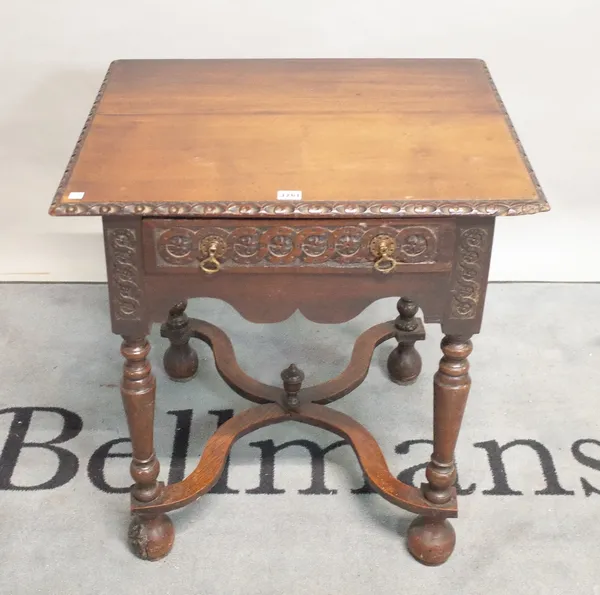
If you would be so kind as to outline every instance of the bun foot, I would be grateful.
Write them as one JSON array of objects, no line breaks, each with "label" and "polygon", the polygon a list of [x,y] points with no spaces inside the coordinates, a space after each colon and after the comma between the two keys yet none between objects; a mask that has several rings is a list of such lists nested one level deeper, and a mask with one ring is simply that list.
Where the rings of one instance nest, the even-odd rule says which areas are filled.
[{"label": "bun foot", "polygon": [[440,565],[447,561],[454,549],[456,540],[455,532],[450,522],[444,519],[436,520],[426,517],[418,516],[411,524],[408,530],[408,549],[415,559],[425,565],[432,566]]},{"label": "bun foot", "polygon": [[179,345],[172,344],[165,352],[163,360],[164,368],[167,374],[172,381],[185,382],[194,378],[198,370],[199,362],[197,353],[189,344]]},{"label": "bun foot", "polygon": [[128,541],[131,549],[135,555],[141,559],[153,561],[158,560],[164,557],[171,551],[174,541],[174,528],[171,520],[165,513],[157,516],[151,516],[133,515],[129,526],[128,535]]},{"label": "bun foot", "polygon": [[189,324],[189,319],[185,312],[187,305],[187,301],[182,301],[175,304],[170,310],[167,322],[161,326],[161,335],[169,339],[170,345],[165,352],[163,360],[164,368],[167,374],[171,380],[183,382],[190,380],[196,375],[198,368],[198,356],[195,350],[189,344],[190,337]]},{"label": "bun foot", "polygon": [[419,320],[415,318],[418,311],[418,305],[408,298],[404,297],[397,302],[397,308],[399,315],[395,320],[396,334],[398,345],[389,355],[387,365],[390,378],[393,382],[402,385],[409,385],[414,383],[420,374],[422,365],[421,358],[414,346],[415,341],[425,339],[424,330],[419,328]]},{"label": "bun foot", "polygon": [[415,383],[421,371],[422,365],[421,357],[413,344],[399,344],[390,354],[388,358],[387,365],[388,372],[391,380],[396,383],[402,385],[409,385]]}]

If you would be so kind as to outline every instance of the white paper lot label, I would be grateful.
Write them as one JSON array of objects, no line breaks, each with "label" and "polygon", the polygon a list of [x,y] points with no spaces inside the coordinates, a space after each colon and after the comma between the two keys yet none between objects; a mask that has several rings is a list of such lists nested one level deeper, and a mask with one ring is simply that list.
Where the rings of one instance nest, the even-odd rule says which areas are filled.
[{"label": "white paper lot label", "polygon": [[277,193],[277,200],[288,200],[295,201],[302,200],[302,191],[296,190],[278,190]]}]

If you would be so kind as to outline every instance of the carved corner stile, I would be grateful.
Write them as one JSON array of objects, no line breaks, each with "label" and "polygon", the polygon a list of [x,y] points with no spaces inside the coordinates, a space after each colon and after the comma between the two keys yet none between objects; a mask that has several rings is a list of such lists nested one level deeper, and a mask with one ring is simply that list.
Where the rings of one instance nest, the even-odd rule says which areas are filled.
[{"label": "carved corner stile", "polygon": [[113,332],[123,335],[130,335],[143,336],[147,333],[146,310],[144,300],[143,277],[143,260],[141,218],[120,218],[108,217],[103,219],[107,269],[107,276]]},{"label": "carved corner stile", "polygon": [[493,238],[494,224],[494,218],[459,220],[457,226],[456,243],[453,272],[451,283],[451,295],[449,307],[443,327],[444,332],[452,334],[473,334],[479,332],[485,299]]}]

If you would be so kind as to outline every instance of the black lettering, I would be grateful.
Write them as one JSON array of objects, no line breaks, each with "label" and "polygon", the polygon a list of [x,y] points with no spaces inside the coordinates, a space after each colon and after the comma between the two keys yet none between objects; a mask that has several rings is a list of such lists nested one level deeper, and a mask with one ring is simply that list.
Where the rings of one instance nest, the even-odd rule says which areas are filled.
[{"label": "black lettering", "polygon": [[[168,480],[168,484],[171,484],[182,481],[185,477],[186,460],[188,455],[192,421],[193,417],[193,410],[187,409],[185,410],[177,410],[166,412],[176,416],[176,426],[174,439]],[[209,493],[226,494],[236,494],[240,491],[229,488],[227,484],[229,475],[230,458],[228,456],[223,472],[218,480]],[[207,413],[217,416],[217,428],[233,417],[234,413],[234,409],[226,409],[222,410],[212,410]]]},{"label": "black lettering", "polygon": [[[81,417],[66,409],[55,407],[15,407],[0,410],[0,414],[10,413],[14,415],[4,447],[0,456],[0,490],[32,490],[53,489],[66,484],[76,475],[79,467],[79,461],[75,454],[65,448],[56,445],[69,441],[79,434],[83,426]],[[33,486],[17,486],[12,483],[12,477],[18,461],[19,456],[23,448],[34,448],[45,449],[55,453],[58,459],[58,467],[53,477],[47,481]],[[30,426],[34,412],[43,412],[59,414],[63,419],[63,428],[58,436],[45,442],[24,442]]]},{"label": "black lettering", "polygon": [[[230,463],[230,456],[228,456],[225,465],[224,469],[218,481],[209,492],[213,494],[238,494],[240,490],[235,490],[228,487],[228,483]],[[218,428],[234,416],[234,409],[226,409],[222,410],[212,410],[207,413],[217,416],[217,428]]]},{"label": "black lettering", "polygon": [[475,447],[486,449],[494,483],[492,490],[485,490],[481,493],[488,495],[523,495],[523,492],[512,490],[509,486],[506,473],[506,469],[502,456],[505,451],[516,446],[526,446],[534,450],[538,457],[546,485],[544,489],[535,491],[535,495],[574,495],[573,491],[566,490],[560,485],[555,465],[548,449],[542,444],[534,440],[527,439],[523,440],[515,440],[501,446],[494,440],[474,444]]},{"label": "black lettering", "polygon": [[376,493],[370,485],[368,480],[366,476],[363,475],[364,482],[362,486],[359,488],[352,489],[351,492],[353,494],[360,494],[358,495],[367,494],[372,494]]},{"label": "black lettering", "polygon": [[305,440],[294,440],[276,446],[271,439],[262,441],[250,443],[250,445],[260,448],[261,452],[260,475],[260,484],[255,488],[245,491],[249,494],[283,494],[286,490],[275,488],[274,483],[275,455],[286,448],[294,446],[304,447],[309,453],[311,457],[311,485],[306,489],[299,490],[299,494],[314,495],[323,495],[334,494],[338,491],[328,489],[325,484],[325,469],[324,458],[327,453],[348,443],[343,440],[335,442],[324,448],[311,441]]},{"label": "black lettering", "polygon": [[[581,439],[572,444],[572,453],[575,459],[581,464],[597,471],[600,471],[600,459],[590,457],[581,452],[581,447],[585,444],[591,444],[600,447],[600,441],[592,439]],[[580,478],[581,483],[584,490],[585,496],[589,496],[592,494],[600,494],[600,489],[595,487],[584,478]]]},{"label": "black lettering", "polygon": [[167,483],[172,484],[181,481],[185,478],[185,467],[188,454],[192,417],[193,419],[193,410],[187,409],[185,410],[178,410],[168,411],[167,413],[176,416],[176,425],[173,443],[172,452]]},{"label": "black lettering", "polygon": [[115,487],[111,486],[106,482],[105,471],[106,460],[110,458],[131,458],[131,452],[125,453],[110,453],[111,448],[117,444],[128,443],[132,441],[128,438],[118,438],[110,441],[100,446],[92,455],[89,460],[87,470],[88,478],[94,486],[105,493],[116,494],[128,493],[131,487]]}]

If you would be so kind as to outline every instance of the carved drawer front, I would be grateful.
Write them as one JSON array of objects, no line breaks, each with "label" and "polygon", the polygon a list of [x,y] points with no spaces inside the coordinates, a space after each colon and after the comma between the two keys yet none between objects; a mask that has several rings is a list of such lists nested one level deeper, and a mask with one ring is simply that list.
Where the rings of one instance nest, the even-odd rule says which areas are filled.
[{"label": "carved drawer front", "polygon": [[371,272],[377,275],[385,275],[404,271],[423,272],[450,270],[454,245],[455,226],[452,220],[434,222],[430,219],[350,221],[346,220],[319,221],[299,220],[157,219],[145,219],[143,226],[146,270],[151,273],[183,273],[212,275],[221,272],[241,273],[248,272],[274,272],[281,269],[293,269],[302,272]]}]

